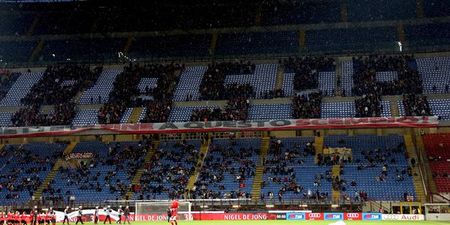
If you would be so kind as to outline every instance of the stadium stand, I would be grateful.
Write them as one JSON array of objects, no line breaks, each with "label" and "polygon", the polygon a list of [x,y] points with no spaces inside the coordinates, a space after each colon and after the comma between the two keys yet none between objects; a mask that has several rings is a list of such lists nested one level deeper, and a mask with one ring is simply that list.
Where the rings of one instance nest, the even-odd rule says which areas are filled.
[{"label": "stadium stand", "polygon": [[450,174],[450,162],[449,164],[450,155],[447,150],[450,144],[450,135],[445,133],[441,134],[428,134],[423,137],[424,144],[432,173],[433,173],[433,177],[439,192],[450,192],[450,180],[448,175]]},{"label": "stadium stand", "polygon": [[190,194],[192,198],[229,198],[233,199],[240,198],[250,198],[252,185],[255,174],[255,168],[258,157],[258,153],[261,142],[259,139],[217,139],[212,142],[208,154],[205,159],[201,172],[195,185],[194,191]]},{"label": "stadium stand", "polygon": [[3,151],[0,160],[2,165],[2,174],[0,177],[0,181],[2,184],[0,191],[1,198],[0,203],[6,205],[17,205],[25,203],[31,199],[31,197],[43,181],[55,163],[57,158],[61,156],[66,144],[58,143],[53,144],[49,143],[31,143],[33,144],[15,145],[7,145]]},{"label": "stadium stand", "polygon": [[298,52],[299,47],[298,44],[298,36],[296,32],[271,32],[269,33],[249,33],[227,34],[220,35],[217,48],[216,53],[220,55],[235,55],[258,54],[270,54],[289,53],[293,53]]},{"label": "stadium stand", "polygon": [[143,174],[140,180],[141,186],[136,189],[133,198],[136,199],[157,199],[180,198],[184,194],[187,183],[194,170],[195,164],[197,161],[200,144],[200,140],[192,140],[188,141],[172,141],[162,142],[149,164],[145,166]]},{"label": "stadium stand", "polygon": [[82,104],[102,104],[106,103],[109,99],[109,95],[113,88],[113,84],[118,74],[120,73],[119,70],[111,69],[104,69],[94,85],[90,88],[85,91],[80,98],[79,103]]},{"label": "stadium stand", "polygon": [[22,105],[21,100],[25,97],[27,96],[33,86],[41,80],[43,76],[43,72],[38,72],[40,73],[23,73],[16,81],[11,87],[8,91],[5,97],[1,100],[0,105],[3,106],[18,106]]},{"label": "stadium stand", "polygon": [[[415,195],[411,169],[408,164],[409,158],[405,158],[405,147],[403,141],[403,137],[394,135],[388,136],[383,136],[362,135],[358,136],[324,136],[324,147],[346,147],[351,149],[352,153],[352,157],[351,162],[344,163],[341,178],[346,181],[345,189],[341,189],[344,193],[352,198],[355,197],[355,192],[363,191],[367,193],[367,198],[377,200],[383,199],[388,200],[405,200],[404,195],[405,191],[409,195]],[[351,185],[351,181],[356,181],[356,185]]]},{"label": "stadium stand", "polygon": [[129,190],[132,177],[143,162],[143,157],[148,149],[148,143],[144,142],[114,142],[108,145],[100,142],[79,142],[71,153],[76,154],[92,154],[89,163],[83,162],[78,166],[78,161],[72,162],[66,158],[68,162],[67,167],[62,167],[51,184],[44,191],[44,198],[56,202],[60,201],[68,203],[73,196],[79,202],[99,203],[107,199],[120,199]]},{"label": "stadium stand", "polygon": [[264,177],[264,181],[262,191],[260,198],[269,200],[269,202],[277,202],[289,201],[295,199],[301,199],[305,201],[311,200],[315,201],[320,200],[329,200],[331,189],[331,167],[318,166],[315,162],[314,137],[299,137],[297,138],[292,138],[272,139],[269,153],[266,159]]}]

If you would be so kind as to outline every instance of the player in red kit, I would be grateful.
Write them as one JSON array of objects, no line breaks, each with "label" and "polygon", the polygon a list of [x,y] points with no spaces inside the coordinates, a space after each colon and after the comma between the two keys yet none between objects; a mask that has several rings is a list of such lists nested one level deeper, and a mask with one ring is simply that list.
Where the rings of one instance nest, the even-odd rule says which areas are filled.
[{"label": "player in red kit", "polygon": [[177,200],[173,200],[171,205],[170,208],[170,213],[171,217],[170,215],[169,221],[171,224],[172,225],[177,225],[177,213],[179,205],[179,204]]}]

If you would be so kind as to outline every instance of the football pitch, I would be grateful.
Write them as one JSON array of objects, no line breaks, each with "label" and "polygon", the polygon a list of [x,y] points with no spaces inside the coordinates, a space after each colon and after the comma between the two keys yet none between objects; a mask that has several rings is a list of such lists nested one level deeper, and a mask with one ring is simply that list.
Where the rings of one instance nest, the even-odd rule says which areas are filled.
[{"label": "football pitch", "polygon": [[[303,224],[324,225],[328,225],[336,221],[294,221],[272,220],[266,220],[264,221],[179,221],[177,225],[292,225]],[[405,225],[409,224],[418,225],[439,225],[450,224],[450,221],[345,221],[346,224],[351,225],[365,224],[382,225]],[[169,224],[166,220],[161,222],[132,222],[131,225],[147,225],[152,224],[165,225]],[[94,224],[90,222],[85,224],[92,225]],[[99,223],[101,225],[104,223]]]}]

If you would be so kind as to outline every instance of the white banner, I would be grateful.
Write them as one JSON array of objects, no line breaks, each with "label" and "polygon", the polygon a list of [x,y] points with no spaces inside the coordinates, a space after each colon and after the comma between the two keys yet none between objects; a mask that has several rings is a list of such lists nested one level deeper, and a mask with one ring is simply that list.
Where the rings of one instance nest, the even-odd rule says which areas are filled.
[{"label": "white banner", "polygon": [[418,214],[383,214],[382,216],[382,220],[393,220],[410,221],[420,221],[424,220],[424,215]]}]

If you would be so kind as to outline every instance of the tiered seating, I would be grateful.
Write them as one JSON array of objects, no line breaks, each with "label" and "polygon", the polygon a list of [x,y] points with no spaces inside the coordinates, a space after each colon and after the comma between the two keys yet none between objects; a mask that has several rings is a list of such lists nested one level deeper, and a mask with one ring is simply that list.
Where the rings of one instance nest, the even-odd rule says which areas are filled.
[{"label": "tiered seating", "polygon": [[325,96],[334,96],[334,92],[336,84],[336,73],[334,72],[319,72],[319,78],[318,76],[319,85],[319,89],[323,92]]},{"label": "tiered seating", "polygon": [[285,2],[286,4],[281,3],[283,2],[275,2],[274,1],[275,5],[268,4],[267,9],[263,3],[263,15],[261,19],[261,23],[265,25],[296,24],[301,24],[324,23],[322,22],[329,23],[336,22],[340,21],[340,9],[339,2],[330,1],[322,2],[294,2]]},{"label": "tiered seating", "polygon": [[278,32],[256,33],[235,33],[221,34],[219,38],[216,53],[223,55],[262,54],[291,53],[295,53],[298,52],[298,36],[297,32],[288,31],[290,32]]},{"label": "tiered seating", "polygon": [[129,55],[134,58],[167,57],[191,57],[195,56],[197,57],[208,56],[208,50],[210,42],[210,35],[192,35],[183,35],[175,36],[171,35],[167,36],[151,37],[142,37],[136,38],[131,47],[129,51]]},{"label": "tiered seating", "polygon": [[434,93],[438,92],[440,93],[445,92],[445,85],[450,86],[450,57],[431,57],[427,58],[420,58],[416,59],[417,63],[418,70],[422,76],[424,93]]},{"label": "tiered seating", "polygon": [[[61,168],[52,183],[44,194],[44,196],[60,200],[67,201],[69,196],[75,196],[76,202],[102,202],[107,199],[120,199],[129,190],[129,186],[136,170],[141,166],[146,151],[146,147],[145,143],[139,147],[137,142],[124,142],[112,143],[109,145],[97,141],[95,142],[81,142],[76,145],[72,153],[93,153],[94,157],[88,160],[88,164],[68,162],[74,167]],[[81,164],[76,168],[77,164]]]},{"label": "tiered seating", "polygon": [[381,113],[381,117],[392,117],[390,103],[390,101],[381,101],[382,110]]},{"label": "tiered seating", "polygon": [[94,125],[98,124],[98,110],[87,109],[83,109],[79,110],[75,116],[75,117],[72,122],[72,125],[77,126],[81,126]]},{"label": "tiered seating", "polygon": [[342,80],[341,84],[342,88],[345,92],[346,97],[347,96],[350,96],[352,92],[353,86],[353,73],[354,75],[353,61],[343,61],[342,64]]},{"label": "tiered seating", "polygon": [[210,105],[206,106],[202,106],[184,107],[173,107],[169,116],[169,117],[168,121],[175,122],[181,122],[190,121],[192,113],[195,109],[203,109],[207,108],[209,109],[213,109],[219,107],[216,105]]},{"label": "tiered seating", "polygon": [[430,99],[428,101],[433,115],[438,116],[442,120],[450,120],[450,99]]},{"label": "tiered seating", "polygon": [[12,125],[11,118],[13,115],[13,113],[7,112],[0,112],[0,127],[7,127]]},{"label": "tiered seating", "polygon": [[381,82],[390,81],[398,80],[398,75],[396,71],[384,71],[380,72],[376,72],[376,80]]},{"label": "tiered seating", "polygon": [[442,17],[449,16],[450,14],[450,1],[434,0],[428,0],[423,2],[424,12],[425,16],[428,17]]},{"label": "tiered seating", "polygon": [[190,177],[194,171],[195,165],[198,159],[198,153],[201,145],[200,140],[191,140],[178,142],[173,141],[163,142],[159,145],[159,148],[152,159],[151,163],[145,166],[145,170],[140,180],[141,186],[136,192],[133,198],[136,199],[160,199],[181,198],[185,192],[186,185]]},{"label": "tiered seating", "polygon": [[199,96],[200,96],[199,89],[203,76],[207,69],[207,67],[205,66],[196,66],[194,67],[187,67],[183,72],[180,77],[179,83],[175,91],[174,96],[174,101],[185,101],[187,96],[190,95],[192,96],[192,100],[198,100]]},{"label": "tiered seating", "polygon": [[[450,28],[450,23],[433,23],[431,24],[416,25],[406,26],[405,29],[405,37],[411,47],[420,48],[425,46],[429,46],[433,47],[438,46],[444,46],[450,44],[450,35],[448,31]],[[438,10],[442,10],[445,8],[441,8]]]},{"label": "tiered seating", "polygon": [[121,119],[120,122],[121,123],[127,123],[133,111],[133,108],[127,108],[123,114]]},{"label": "tiered seating", "polygon": [[355,103],[353,102],[330,102],[326,103],[322,103],[321,108],[321,118],[343,118],[354,117],[356,113],[355,107]]},{"label": "tiered seating", "polygon": [[257,64],[255,70],[254,74],[234,75],[227,75],[225,81],[225,85],[236,83],[239,84],[249,84],[253,87],[254,91],[258,97],[262,97],[261,93],[262,93],[274,90],[275,86],[276,78],[276,73],[278,65],[276,64]]},{"label": "tiered seating", "polygon": [[249,120],[265,120],[286,119],[292,119],[292,106],[289,104],[265,104],[261,105],[251,105],[249,109],[248,121]]},{"label": "tiered seating", "polygon": [[251,198],[250,193],[252,189],[253,180],[255,173],[255,168],[261,143],[260,139],[240,139],[236,140],[222,139],[215,139],[211,145],[196,183],[196,190],[193,197],[198,198]]},{"label": "tiered seating", "polygon": [[103,69],[102,73],[98,79],[97,80],[94,86],[86,90],[82,95],[79,102],[81,104],[91,104],[91,97],[93,101],[93,103],[99,104],[103,104],[109,101],[109,94],[112,90],[113,88],[113,84],[116,78],[116,77],[120,72],[119,70],[111,69]]},{"label": "tiered seating", "polygon": [[362,21],[385,20],[393,20],[410,19],[416,17],[416,0],[381,0],[377,1],[363,0],[350,0],[347,5],[348,9],[348,17],[350,21]]},{"label": "tiered seating", "polygon": [[[380,136],[365,135],[361,136],[325,136],[324,141],[324,146],[331,147],[346,147],[352,149],[352,162],[344,165],[344,171],[341,179],[345,180],[347,184],[344,193],[348,194],[352,199],[355,195],[355,191],[363,191],[367,193],[369,200],[403,200],[404,193],[415,196],[415,192],[412,178],[408,174],[408,162],[405,156],[405,149],[402,136]],[[387,164],[387,175],[384,181],[379,181],[378,178],[382,171],[383,164]],[[357,186],[350,186],[352,180],[356,181]],[[397,181],[399,174],[402,177],[403,181]]]},{"label": "tiered seating", "polygon": [[147,90],[145,89],[151,90],[156,87],[158,79],[159,78],[142,78],[138,85],[138,87],[141,93],[143,93]]},{"label": "tiered seating", "polygon": [[89,39],[51,40],[45,41],[41,56],[44,61],[51,62],[58,62],[70,60],[70,61],[95,62],[104,62],[105,60],[109,60],[117,58],[117,53],[123,50],[125,39],[113,38],[106,38],[104,39]]},{"label": "tiered seating", "polygon": [[286,73],[285,72],[284,77],[282,88],[285,94],[285,96],[293,96],[295,94],[294,87],[294,81],[295,73]]},{"label": "tiered seating", "polygon": [[[315,195],[317,190],[320,193],[331,193],[331,184],[330,180],[326,179],[327,175],[331,178],[331,167],[319,166],[315,165],[315,154],[311,145],[314,141],[314,137],[298,137],[296,138],[284,138],[280,139],[282,144],[281,148],[277,153],[274,142],[266,159],[266,169],[263,177],[264,183],[263,187],[261,191],[265,199],[269,198],[269,192],[273,193],[274,199],[278,200],[278,193],[284,188],[282,199],[286,200],[293,199],[308,199],[308,191]],[[320,185],[316,186],[313,184],[316,180]],[[309,151],[305,149],[309,144]]]},{"label": "tiered seating", "polygon": [[318,51],[321,52],[341,52],[349,51],[353,52],[358,51],[367,51],[381,49],[390,49],[394,48],[397,40],[396,29],[393,27],[376,27],[372,28],[361,28],[339,29],[313,30],[306,32],[306,41],[307,39],[306,50],[314,52]]},{"label": "tiered seating", "polygon": [[21,103],[21,99],[25,97],[30,91],[33,85],[39,82],[39,81],[43,76],[43,72],[39,72],[37,73],[23,73],[12,86],[4,98],[0,101],[0,106],[18,106],[22,105]]},{"label": "tiered seating", "polygon": [[30,200],[34,192],[38,188],[49,172],[56,161],[56,158],[61,156],[66,144],[37,143],[19,145],[10,145],[6,146],[3,153],[0,158],[1,168],[0,182],[2,186],[0,190],[0,204],[5,205],[23,204]]},{"label": "tiered seating", "polygon": [[37,45],[36,41],[17,41],[13,40],[15,41],[4,41],[0,42],[0,58],[4,63],[19,62],[27,62],[29,59],[35,46]]},{"label": "tiered seating", "polygon": [[423,137],[424,144],[427,154],[430,165],[437,188],[439,192],[450,192],[450,176],[449,178],[450,170],[450,151],[447,150],[450,148],[450,134],[446,133],[447,134],[428,134]]}]

